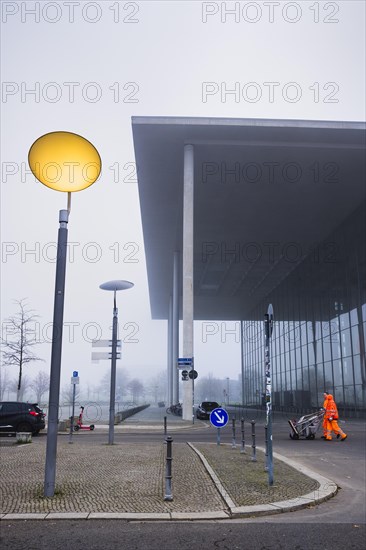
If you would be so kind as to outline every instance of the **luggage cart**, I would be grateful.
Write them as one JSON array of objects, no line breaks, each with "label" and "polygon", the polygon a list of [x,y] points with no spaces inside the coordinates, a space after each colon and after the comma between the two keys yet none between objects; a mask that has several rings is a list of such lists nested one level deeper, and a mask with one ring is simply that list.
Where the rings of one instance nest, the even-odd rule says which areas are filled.
[{"label": "luggage cart", "polygon": [[317,431],[319,427],[323,420],[324,414],[324,410],[322,409],[317,412],[302,416],[297,420],[287,420],[292,430],[289,435],[290,438],[298,440],[300,437],[308,439],[314,439]]}]

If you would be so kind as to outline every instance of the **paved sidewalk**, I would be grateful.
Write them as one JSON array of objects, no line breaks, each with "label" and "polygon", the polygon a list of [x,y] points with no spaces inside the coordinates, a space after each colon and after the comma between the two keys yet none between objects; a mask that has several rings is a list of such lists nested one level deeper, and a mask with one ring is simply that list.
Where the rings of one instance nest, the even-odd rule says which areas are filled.
[{"label": "paved sidewalk", "polygon": [[11,445],[1,442],[1,499],[0,512],[2,519],[119,518],[132,520],[223,519],[280,512],[305,507],[331,497],[337,492],[337,486],[334,482],[274,454],[276,478],[274,487],[268,487],[268,475],[264,468],[264,453],[257,448],[257,462],[252,462],[250,447],[245,455],[240,453],[240,448],[232,449],[230,445],[173,443],[173,502],[164,502],[166,447],[164,443],[119,443],[112,446],[104,444],[87,442],[88,433],[81,433],[75,437],[73,445],[69,445],[67,436],[59,436],[57,463],[56,494],[53,498],[43,498],[43,487],[46,441],[46,437],[34,438],[31,444]]}]

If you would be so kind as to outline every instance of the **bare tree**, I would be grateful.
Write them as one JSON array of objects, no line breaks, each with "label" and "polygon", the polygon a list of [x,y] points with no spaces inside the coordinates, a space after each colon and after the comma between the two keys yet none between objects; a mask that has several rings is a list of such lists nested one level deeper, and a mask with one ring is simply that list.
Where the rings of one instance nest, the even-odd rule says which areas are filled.
[{"label": "bare tree", "polygon": [[50,375],[44,371],[39,371],[35,377],[30,384],[31,389],[33,390],[36,396],[36,401],[41,404],[42,397],[49,389]]},{"label": "bare tree", "polygon": [[225,384],[224,380],[219,379],[215,377],[210,373],[205,377],[199,378],[195,385],[195,398],[199,401],[204,401],[209,400],[214,401],[221,402],[223,395],[224,384]]},{"label": "bare tree", "polygon": [[23,369],[24,365],[30,362],[43,360],[35,355],[32,350],[33,346],[39,343],[36,338],[34,329],[31,326],[39,316],[34,314],[32,310],[27,309],[27,303],[24,299],[15,301],[19,308],[19,310],[15,315],[8,318],[4,321],[3,327],[6,326],[6,332],[5,339],[2,333],[1,340],[3,348],[2,352],[4,365],[14,365],[18,367],[19,371],[17,383],[17,399],[19,402],[21,393]]},{"label": "bare tree", "polygon": [[137,378],[133,379],[128,383],[127,388],[130,392],[131,393],[132,401],[136,404],[139,400],[144,391],[144,387],[142,383]]},{"label": "bare tree", "polygon": [[[61,394],[61,396],[63,400],[63,404],[65,405],[69,405],[72,403],[73,399],[73,384],[69,383],[71,384],[65,384],[62,389]],[[80,387],[77,383],[75,389],[75,401],[78,401],[81,395]]]},{"label": "bare tree", "polygon": [[24,375],[22,380],[22,384],[20,390],[18,388],[18,379],[16,378],[10,381],[9,387],[10,391],[17,394],[17,401],[24,401],[24,397],[27,391],[30,387],[30,380],[28,376]]},{"label": "bare tree", "polygon": [[[122,402],[126,398],[127,388],[129,381],[129,376],[128,371],[124,368],[116,368],[116,396],[118,396],[118,400]],[[101,380],[99,386],[106,399],[109,399],[110,391],[110,380],[111,372],[109,368],[104,375]]]},{"label": "bare tree", "polygon": [[10,389],[10,381],[9,372],[5,365],[1,365],[0,368],[0,400],[3,401],[4,399],[5,394],[6,390]]},{"label": "bare tree", "polygon": [[167,379],[166,370],[161,370],[147,380],[146,389],[146,394],[151,396],[154,403],[161,401],[165,401],[167,392]]}]

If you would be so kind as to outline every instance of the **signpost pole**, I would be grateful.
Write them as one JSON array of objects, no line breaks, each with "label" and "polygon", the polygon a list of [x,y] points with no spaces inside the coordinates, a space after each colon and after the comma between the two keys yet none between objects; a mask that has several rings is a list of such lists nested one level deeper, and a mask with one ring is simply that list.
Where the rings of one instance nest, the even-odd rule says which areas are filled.
[{"label": "signpost pole", "polygon": [[266,416],[267,438],[267,447],[268,457],[267,461],[268,471],[268,482],[271,487],[274,481],[273,474],[273,459],[272,436],[272,398],[271,375],[270,346],[270,341],[273,329],[273,309],[272,304],[269,304],[267,312],[264,317],[265,347],[265,366],[266,388],[265,396],[266,398]]},{"label": "signpost pole", "polygon": [[70,419],[70,428],[69,443],[73,443],[72,438],[73,433],[74,429],[74,418],[75,400],[76,386],[75,382],[72,382],[73,386],[72,408],[72,415]]},{"label": "signpost pole", "polygon": [[220,432],[221,428],[225,427],[228,422],[229,418],[229,416],[226,410],[221,408],[216,408],[211,411],[210,416],[210,424],[217,428],[217,443],[218,447],[220,444],[220,440],[221,434]]},{"label": "signpost pole", "polygon": [[69,443],[73,443],[72,438],[72,437],[74,430],[74,416],[75,402],[76,388],[76,384],[79,384],[79,380],[78,371],[73,371],[73,375],[71,379],[71,382],[73,386],[72,408],[72,415],[70,419],[70,426]]},{"label": "signpost pole", "polygon": [[116,306],[116,289],[114,292],[113,325],[112,332],[112,347],[111,370],[110,395],[109,428],[109,439],[108,444],[113,446],[114,442],[114,430],[115,408],[115,398],[116,376],[116,368],[117,346],[117,338],[118,310]]}]

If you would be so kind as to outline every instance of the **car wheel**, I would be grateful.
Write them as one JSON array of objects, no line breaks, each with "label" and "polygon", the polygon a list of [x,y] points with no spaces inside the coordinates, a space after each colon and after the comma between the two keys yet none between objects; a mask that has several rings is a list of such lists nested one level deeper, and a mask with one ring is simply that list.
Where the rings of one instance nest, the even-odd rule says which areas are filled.
[{"label": "car wheel", "polygon": [[16,431],[19,432],[32,432],[33,434],[33,430],[30,424],[26,422],[20,422],[22,423],[18,424]]}]

